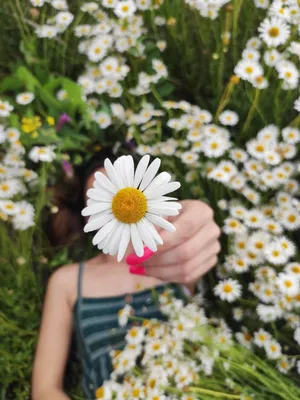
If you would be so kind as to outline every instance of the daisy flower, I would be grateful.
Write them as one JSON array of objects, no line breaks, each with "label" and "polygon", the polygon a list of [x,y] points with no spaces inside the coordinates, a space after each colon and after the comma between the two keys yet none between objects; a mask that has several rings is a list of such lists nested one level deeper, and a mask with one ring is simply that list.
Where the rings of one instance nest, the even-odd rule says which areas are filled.
[{"label": "daisy flower", "polygon": [[277,283],[279,288],[281,292],[290,296],[294,296],[297,295],[300,291],[300,282],[299,277],[296,276],[291,274],[284,273],[280,273],[277,279]]},{"label": "daisy flower", "polygon": [[271,359],[277,359],[282,355],[281,350],[281,346],[278,342],[274,340],[270,340],[266,345],[264,348],[265,348],[267,355],[268,358]]},{"label": "daisy flower", "polygon": [[300,130],[296,128],[288,126],[282,130],[282,134],[283,140],[290,144],[296,144],[300,142]]},{"label": "daisy flower", "polygon": [[18,140],[20,136],[20,131],[19,133],[18,129],[14,128],[9,128],[6,130],[7,138],[11,143],[12,143]]},{"label": "daisy flower", "polygon": [[296,342],[300,345],[300,327],[296,328],[296,329],[294,333],[294,338]]},{"label": "daisy flower", "polygon": [[[300,97],[298,97],[294,103],[294,109],[300,113]],[[1,114],[1,101],[0,103],[0,116]]]},{"label": "daisy flower", "polygon": [[198,159],[199,157],[197,153],[188,151],[189,152],[185,152],[181,155],[181,159],[183,163],[188,165],[191,164],[195,163]]},{"label": "daisy flower", "polygon": [[270,49],[272,50],[267,50],[264,54],[264,60],[267,66],[272,67],[273,67],[282,59],[282,55],[275,49]]},{"label": "daisy flower", "polygon": [[229,126],[233,126],[237,124],[239,120],[238,114],[232,111],[226,110],[227,111],[223,111],[219,116],[219,120],[222,125]]},{"label": "daisy flower", "polygon": [[100,113],[95,114],[94,118],[93,118],[98,124],[102,129],[104,129],[111,125],[111,119],[109,115],[107,113],[103,112],[98,112]]},{"label": "daisy flower", "polygon": [[238,62],[234,69],[234,73],[240,77],[241,79],[248,80],[248,81],[258,76],[262,76],[263,74],[263,69],[261,65],[257,62],[252,61],[243,59]]},{"label": "daisy flower", "polygon": [[120,18],[126,18],[131,16],[134,15],[135,11],[136,11],[136,7],[135,3],[131,0],[127,0],[123,1],[119,1],[115,8],[114,9],[115,14]]},{"label": "daisy flower", "polygon": [[129,156],[122,156],[112,164],[107,158],[104,164],[107,176],[99,172],[95,173],[94,188],[86,192],[89,198],[87,207],[82,212],[82,216],[90,216],[89,220],[84,229],[85,232],[99,230],[93,239],[93,244],[112,256],[118,253],[118,261],[121,261],[131,240],[135,251],[138,256],[142,256],[144,252],[144,244],[153,251],[157,251],[157,244],[162,244],[162,240],[154,227],[156,225],[171,232],[175,232],[175,227],[160,216],[178,215],[181,206],[165,195],[176,190],[181,186],[178,182],[170,182],[172,176],[164,171],[155,177],[160,165],[160,159],[155,159],[149,166],[150,156],[146,154],[140,161],[135,172],[133,158]]},{"label": "daisy flower", "polygon": [[254,333],[254,337],[253,342],[259,347],[263,348],[268,344],[271,339],[271,335],[268,332],[261,328],[256,332]]},{"label": "daisy flower", "polygon": [[280,244],[274,241],[274,242],[268,244],[268,245],[265,249],[265,255],[266,259],[272,264],[277,265],[285,264],[283,263],[287,262],[288,258],[285,252],[280,245]]},{"label": "daisy flower", "polygon": [[40,161],[45,162],[52,162],[56,157],[53,146],[46,146],[44,147],[34,146],[29,153],[28,156],[32,161],[36,163]]},{"label": "daisy flower", "polygon": [[16,102],[21,105],[26,105],[31,103],[34,99],[34,94],[30,92],[26,92],[18,94],[16,98]]},{"label": "daisy flower", "polygon": [[265,43],[270,47],[278,47],[278,46],[286,43],[290,35],[290,28],[288,24],[281,19],[276,17],[267,18],[263,21],[258,29],[260,36]]},{"label": "daisy flower", "polygon": [[0,117],[7,117],[9,116],[11,111],[13,111],[14,107],[12,106],[7,102],[0,99]]},{"label": "daisy flower", "polygon": [[61,29],[65,29],[68,25],[70,25],[74,18],[74,15],[71,13],[67,11],[62,11],[58,13],[57,14],[55,18],[57,24]]},{"label": "daisy flower", "polygon": [[231,279],[227,279],[229,280],[224,280],[219,282],[215,287],[214,289],[214,293],[223,300],[230,302],[234,301],[241,296],[242,291],[242,287],[237,280]]},{"label": "daisy flower", "polygon": [[260,37],[253,37],[249,39],[246,44],[246,48],[256,49],[256,50],[260,48],[262,44],[262,41],[258,38]]},{"label": "daisy flower", "polygon": [[280,221],[283,226],[289,230],[297,230],[300,226],[300,215],[299,211],[293,209],[289,209],[283,211],[281,220]]}]

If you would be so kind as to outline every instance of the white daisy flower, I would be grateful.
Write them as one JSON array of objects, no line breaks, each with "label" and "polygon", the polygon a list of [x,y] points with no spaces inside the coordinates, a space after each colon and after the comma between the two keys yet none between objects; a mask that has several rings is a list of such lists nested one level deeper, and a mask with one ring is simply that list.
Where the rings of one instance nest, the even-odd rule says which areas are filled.
[{"label": "white daisy flower", "polygon": [[294,338],[296,342],[300,345],[300,327],[296,328],[296,329],[294,333]]},{"label": "white daisy flower", "polygon": [[12,110],[13,112],[14,107],[12,106],[7,102],[0,99],[0,117],[8,117],[10,114]]},{"label": "white daisy flower", "polygon": [[74,15],[71,13],[67,11],[62,11],[58,13],[57,14],[55,18],[57,24],[61,29],[64,28],[64,29],[69,25],[70,25],[74,18]]},{"label": "white daisy flower", "polygon": [[128,322],[128,318],[133,314],[133,310],[131,306],[128,304],[126,304],[125,307],[118,312],[118,322],[121,327],[126,326]]},{"label": "white daisy flower", "polygon": [[288,261],[288,257],[282,248],[279,243],[274,241],[274,242],[268,244],[268,245],[265,249],[265,256],[268,261],[272,264],[276,265],[280,265],[285,263]]},{"label": "white daisy flower", "polygon": [[135,3],[131,0],[125,0],[123,1],[119,1],[115,8],[114,9],[115,14],[120,18],[127,18],[133,16],[137,8],[136,7]]},{"label": "white daisy flower", "polygon": [[55,26],[48,25],[44,25],[37,27],[35,31],[38,38],[53,38],[57,36],[59,32],[58,28]]},{"label": "white daisy flower", "polygon": [[259,228],[263,226],[265,219],[265,218],[263,214],[260,210],[256,209],[253,209],[246,212],[243,219],[245,224],[245,225],[251,228]]},{"label": "white daisy flower", "polygon": [[16,102],[21,105],[26,105],[31,103],[34,99],[34,94],[30,92],[26,92],[18,94],[16,98]]},{"label": "white daisy flower", "polygon": [[189,165],[195,163],[198,159],[199,157],[197,153],[188,151],[183,153],[182,152],[181,159],[184,164],[185,164]]},{"label": "white daisy flower", "polygon": [[98,124],[102,129],[104,129],[111,125],[111,119],[109,115],[107,113],[103,112],[100,112],[96,114],[95,115],[93,118]]},{"label": "white daisy flower", "polygon": [[[300,97],[298,97],[294,103],[294,109],[300,113]],[[1,114],[1,103],[0,105],[0,116]]]},{"label": "white daisy flower", "polygon": [[232,111],[226,110],[227,111],[223,111],[219,116],[219,120],[222,125],[229,126],[233,126],[237,124],[239,120],[238,114]]},{"label": "white daisy flower", "polygon": [[241,79],[248,80],[248,81],[255,78],[259,76],[263,76],[263,69],[261,65],[257,62],[252,61],[243,59],[238,62],[234,69],[235,74],[241,78]]},{"label": "white daisy flower", "polygon": [[52,0],[51,5],[56,9],[61,11],[69,9],[68,8],[68,6],[66,1],[64,0]]},{"label": "white daisy flower", "polygon": [[131,240],[137,255],[142,257],[144,250],[144,244],[153,251],[157,251],[157,244],[162,244],[162,239],[155,230],[154,224],[171,232],[175,230],[174,226],[160,216],[178,215],[181,205],[163,196],[180,188],[179,182],[170,182],[172,176],[164,171],[155,177],[160,165],[160,160],[156,159],[148,166],[151,157],[146,155],[141,159],[134,173],[134,162],[132,156],[123,156],[117,159],[113,165],[107,158],[104,163],[108,177],[99,172],[95,173],[94,188],[86,192],[89,199],[88,205],[82,212],[82,216],[90,216],[89,220],[84,229],[85,232],[99,230],[92,241],[98,248],[111,255],[118,254],[118,261],[121,261]]},{"label": "white daisy flower", "polygon": [[285,271],[286,273],[294,275],[300,278],[300,263],[295,262],[291,262],[285,267]]},{"label": "white daisy flower", "polygon": [[284,273],[280,273],[277,279],[277,283],[279,288],[281,292],[290,296],[294,296],[300,293],[300,282],[299,277],[296,276],[291,274]]},{"label": "white daisy flower", "polygon": [[282,359],[277,362],[277,367],[280,372],[284,374],[287,374],[291,369],[294,365],[295,364],[295,360],[291,359],[289,359],[286,357],[282,357]]},{"label": "white daisy flower", "polygon": [[254,3],[257,8],[266,9],[269,7],[269,0],[254,0]]},{"label": "white daisy flower", "polygon": [[262,41],[258,38],[260,37],[254,37],[250,38],[247,42],[246,45],[247,48],[256,49],[256,50],[260,48],[262,44]]},{"label": "white daisy flower", "polygon": [[90,61],[97,62],[98,62],[103,59],[106,55],[108,50],[107,47],[108,46],[105,46],[102,40],[96,40],[92,42],[88,48],[87,55]]},{"label": "white daisy flower", "polygon": [[281,162],[281,158],[277,151],[271,150],[269,150],[265,152],[263,156],[263,159],[267,164],[272,165],[277,165]]},{"label": "white daisy flower", "polygon": [[15,179],[12,179],[8,180],[0,182],[0,198],[3,199],[9,199],[11,198],[18,193],[22,192],[22,184],[19,180]]},{"label": "white daisy flower", "polygon": [[290,35],[290,28],[288,24],[281,19],[275,17],[270,18],[265,18],[258,29],[260,36],[265,43],[270,47],[278,47],[278,46],[286,43]]},{"label": "white daisy flower", "polygon": [[272,67],[274,67],[283,57],[281,53],[279,53],[276,49],[273,49],[265,51],[264,56],[264,60],[267,66]]},{"label": "white daisy flower", "polygon": [[210,158],[211,157],[217,158],[221,156],[227,151],[230,146],[230,142],[220,137],[209,137],[205,142],[203,147],[203,151],[206,156]]},{"label": "white daisy flower", "polygon": [[267,355],[268,358],[274,360],[272,359],[277,359],[281,357],[282,353],[281,350],[281,346],[278,342],[274,340],[270,340],[265,346],[264,348],[265,348]]},{"label": "white daisy flower", "polygon": [[119,0],[103,0],[102,3],[103,7],[111,8],[115,8],[118,3]]},{"label": "white daisy flower", "polygon": [[56,157],[53,146],[46,146],[44,147],[34,146],[29,153],[28,156],[32,161],[36,163],[40,161],[45,162],[52,162]]},{"label": "white daisy flower", "polygon": [[11,216],[15,215],[18,211],[18,207],[17,207],[16,203],[13,202],[9,200],[0,200],[0,214],[1,212],[6,216]]},{"label": "white daisy flower", "polygon": [[261,321],[266,322],[270,322],[275,321],[282,316],[282,311],[279,307],[275,306],[267,305],[263,304],[259,304],[256,309],[258,315]]},{"label": "white daisy flower", "polygon": [[289,230],[297,230],[300,226],[300,212],[293,209],[288,209],[283,211],[281,220],[280,221],[283,226]]},{"label": "white daisy flower", "polygon": [[18,140],[20,136],[20,133],[18,129],[14,128],[7,128],[6,132],[7,138],[11,143],[12,143]]},{"label": "white daisy flower", "polygon": [[282,136],[284,140],[285,141],[290,144],[295,144],[300,142],[300,130],[296,128],[288,126],[282,130]]},{"label": "white daisy flower", "polygon": [[272,337],[271,336],[268,332],[261,328],[256,332],[254,333],[254,337],[253,342],[259,347],[263,348],[268,344]]},{"label": "white daisy flower", "polygon": [[234,301],[241,296],[242,292],[242,287],[237,280],[231,279],[227,279],[229,280],[224,280],[219,282],[215,287],[214,289],[214,293],[223,300],[230,302]]},{"label": "white daisy flower", "polygon": [[47,0],[30,0],[31,4],[35,7],[42,7],[45,3]]},{"label": "white daisy flower", "polygon": [[13,223],[14,228],[17,230],[25,230],[33,226],[34,226],[34,215],[35,213],[34,208],[31,204],[26,201],[22,201],[17,203],[16,202],[17,209],[18,208],[17,212],[14,216]]}]

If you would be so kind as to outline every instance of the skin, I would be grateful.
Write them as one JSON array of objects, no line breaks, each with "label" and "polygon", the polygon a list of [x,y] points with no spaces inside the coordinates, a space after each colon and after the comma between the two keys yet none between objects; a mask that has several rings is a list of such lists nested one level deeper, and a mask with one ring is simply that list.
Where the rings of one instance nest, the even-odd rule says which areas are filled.
[{"label": "skin", "polygon": [[[119,264],[114,257],[101,254],[92,259],[85,262],[84,276],[82,284],[82,297],[107,297],[136,292],[136,291],[156,286],[164,282],[176,282],[184,284],[192,291],[195,283],[216,264],[220,246],[218,239],[220,235],[220,230],[214,221],[212,209],[201,201],[191,200],[181,201],[182,209],[179,216],[168,218],[177,228],[176,233],[160,232],[164,242],[158,249],[154,256],[144,263],[146,275],[142,277],[128,273],[128,266],[124,260]],[[65,400],[70,398],[63,392],[63,378],[68,354],[72,331],[73,309],[77,296],[78,264],[59,268],[50,278],[45,299],[42,320],[33,371],[32,394],[32,400]],[[86,190],[92,187],[94,178],[93,174],[87,181]],[[126,256],[134,252],[131,246],[127,251]]]}]

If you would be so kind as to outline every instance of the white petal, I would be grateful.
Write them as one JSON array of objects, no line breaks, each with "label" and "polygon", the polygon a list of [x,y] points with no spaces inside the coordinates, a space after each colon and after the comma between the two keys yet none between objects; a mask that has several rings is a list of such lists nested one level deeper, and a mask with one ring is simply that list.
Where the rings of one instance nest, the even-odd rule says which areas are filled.
[{"label": "white petal", "polygon": [[134,187],[137,188],[142,180],[149,163],[150,159],[150,156],[148,155],[144,155],[146,156],[143,156],[138,165],[135,172],[134,181]]},{"label": "white petal", "polygon": [[129,187],[133,187],[134,177],[134,164],[133,157],[129,155],[129,156],[126,157],[126,164],[125,164],[127,180],[128,184]]},{"label": "white petal", "polygon": [[147,170],[145,174],[139,187],[140,190],[142,191],[146,189],[153,179],[158,171],[161,163],[161,160],[158,158],[156,158],[150,165]]},{"label": "white petal", "polygon": [[121,156],[120,159],[120,171],[119,171],[122,177],[126,187],[129,187],[129,183],[130,181],[127,175],[127,169],[126,165],[127,161],[127,157],[125,156]]},{"label": "white petal", "polygon": [[109,246],[109,254],[113,256],[117,254],[118,251],[121,238],[121,236],[124,230],[125,224],[119,223],[115,230],[113,235],[110,241]]},{"label": "white petal", "polygon": [[92,242],[94,246],[101,242],[106,236],[110,234],[112,230],[116,225],[118,222],[118,220],[114,218],[110,221],[110,222],[102,227],[94,237]]},{"label": "white petal", "polygon": [[138,257],[142,257],[144,253],[144,248],[143,243],[138,230],[136,224],[130,224],[130,227],[131,239],[135,252]]},{"label": "white petal", "polygon": [[160,202],[150,201],[146,204],[148,204],[148,209],[151,205],[151,207],[166,208],[172,208],[178,210],[182,209],[182,205],[178,202],[172,202],[174,201],[166,202],[164,201]]},{"label": "white petal", "polygon": [[[96,218],[90,219],[84,228],[84,232],[90,232],[101,228],[107,223],[114,217],[112,213],[108,214],[109,213],[102,213]],[[97,216],[97,214],[94,215]]]},{"label": "white petal", "polygon": [[81,216],[89,216],[94,214],[99,213],[106,210],[110,210],[111,208],[111,204],[109,203],[101,203],[97,202],[97,203],[90,205],[83,209],[81,214],[83,215]]},{"label": "white petal", "polygon": [[177,198],[173,197],[163,196],[159,196],[161,197],[154,198],[148,201],[148,204],[151,204],[170,201],[174,201],[178,200]]},{"label": "white petal", "polygon": [[172,192],[176,190],[181,186],[179,182],[171,182],[153,191],[149,191],[151,192],[147,195],[147,199],[151,200],[152,199],[158,196],[162,196],[165,194]]},{"label": "white petal", "polygon": [[90,188],[86,193],[89,198],[97,201],[106,202],[111,202],[113,197],[111,193],[103,189],[99,190],[99,189]]},{"label": "white petal", "polygon": [[117,174],[116,170],[110,160],[107,157],[104,162],[104,166],[109,179],[110,179],[113,184],[119,189],[121,188],[120,182]]},{"label": "white petal", "polygon": [[162,172],[153,179],[153,181],[152,181],[144,192],[144,194],[146,197],[149,192],[156,189],[157,188],[170,182],[171,178],[171,176],[170,174],[166,172]]},{"label": "white petal", "polygon": [[127,249],[128,245],[130,241],[130,226],[129,224],[125,224],[119,247],[117,259],[119,263],[123,258]]},{"label": "white petal", "polygon": [[97,181],[102,187],[110,192],[114,195],[118,190],[116,186],[102,173],[98,171],[95,173],[95,177]]},{"label": "white petal", "polygon": [[156,243],[161,245],[163,244],[163,240],[152,223],[151,222],[146,219],[148,218],[144,218],[142,219],[143,223],[151,234],[153,238],[156,242]]},{"label": "white petal", "polygon": [[126,185],[123,177],[123,173],[124,171],[122,169],[121,157],[117,159],[114,164],[114,167],[118,176],[119,181],[120,183],[120,187],[122,188],[126,187]]},{"label": "white petal", "polygon": [[169,207],[164,207],[148,206],[148,210],[147,211],[153,214],[165,216],[174,216],[179,215],[179,213],[178,209],[173,208]]},{"label": "white petal", "polygon": [[110,234],[106,236],[106,238],[100,242],[101,244],[102,250],[104,254],[108,254],[109,253],[109,249],[111,241],[114,236],[116,231],[117,231],[118,227],[120,224],[119,220],[115,227],[111,230]]},{"label": "white petal", "polygon": [[153,214],[147,213],[146,212],[146,217],[149,221],[158,226],[170,232],[175,232],[176,230],[175,226],[161,217]]},{"label": "white petal", "polygon": [[137,223],[137,227],[142,240],[148,248],[154,252],[158,251],[157,250],[157,246],[150,232],[147,228],[146,224],[144,224],[143,220],[142,220]]}]

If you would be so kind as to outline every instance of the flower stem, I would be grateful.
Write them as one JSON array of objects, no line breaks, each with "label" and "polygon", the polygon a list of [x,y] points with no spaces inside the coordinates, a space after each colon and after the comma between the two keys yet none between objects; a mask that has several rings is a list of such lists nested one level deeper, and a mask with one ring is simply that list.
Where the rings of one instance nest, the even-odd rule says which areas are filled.
[{"label": "flower stem", "polygon": [[246,132],[248,129],[252,120],[258,104],[260,96],[261,91],[258,89],[256,89],[255,94],[254,100],[252,104],[246,119],[244,126],[242,130],[242,134]]},{"label": "flower stem", "polygon": [[221,392],[217,392],[212,390],[196,387],[189,387],[188,389],[190,392],[206,394],[216,397],[219,397],[233,399],[240,399],[240,395],[229,394]]}]

